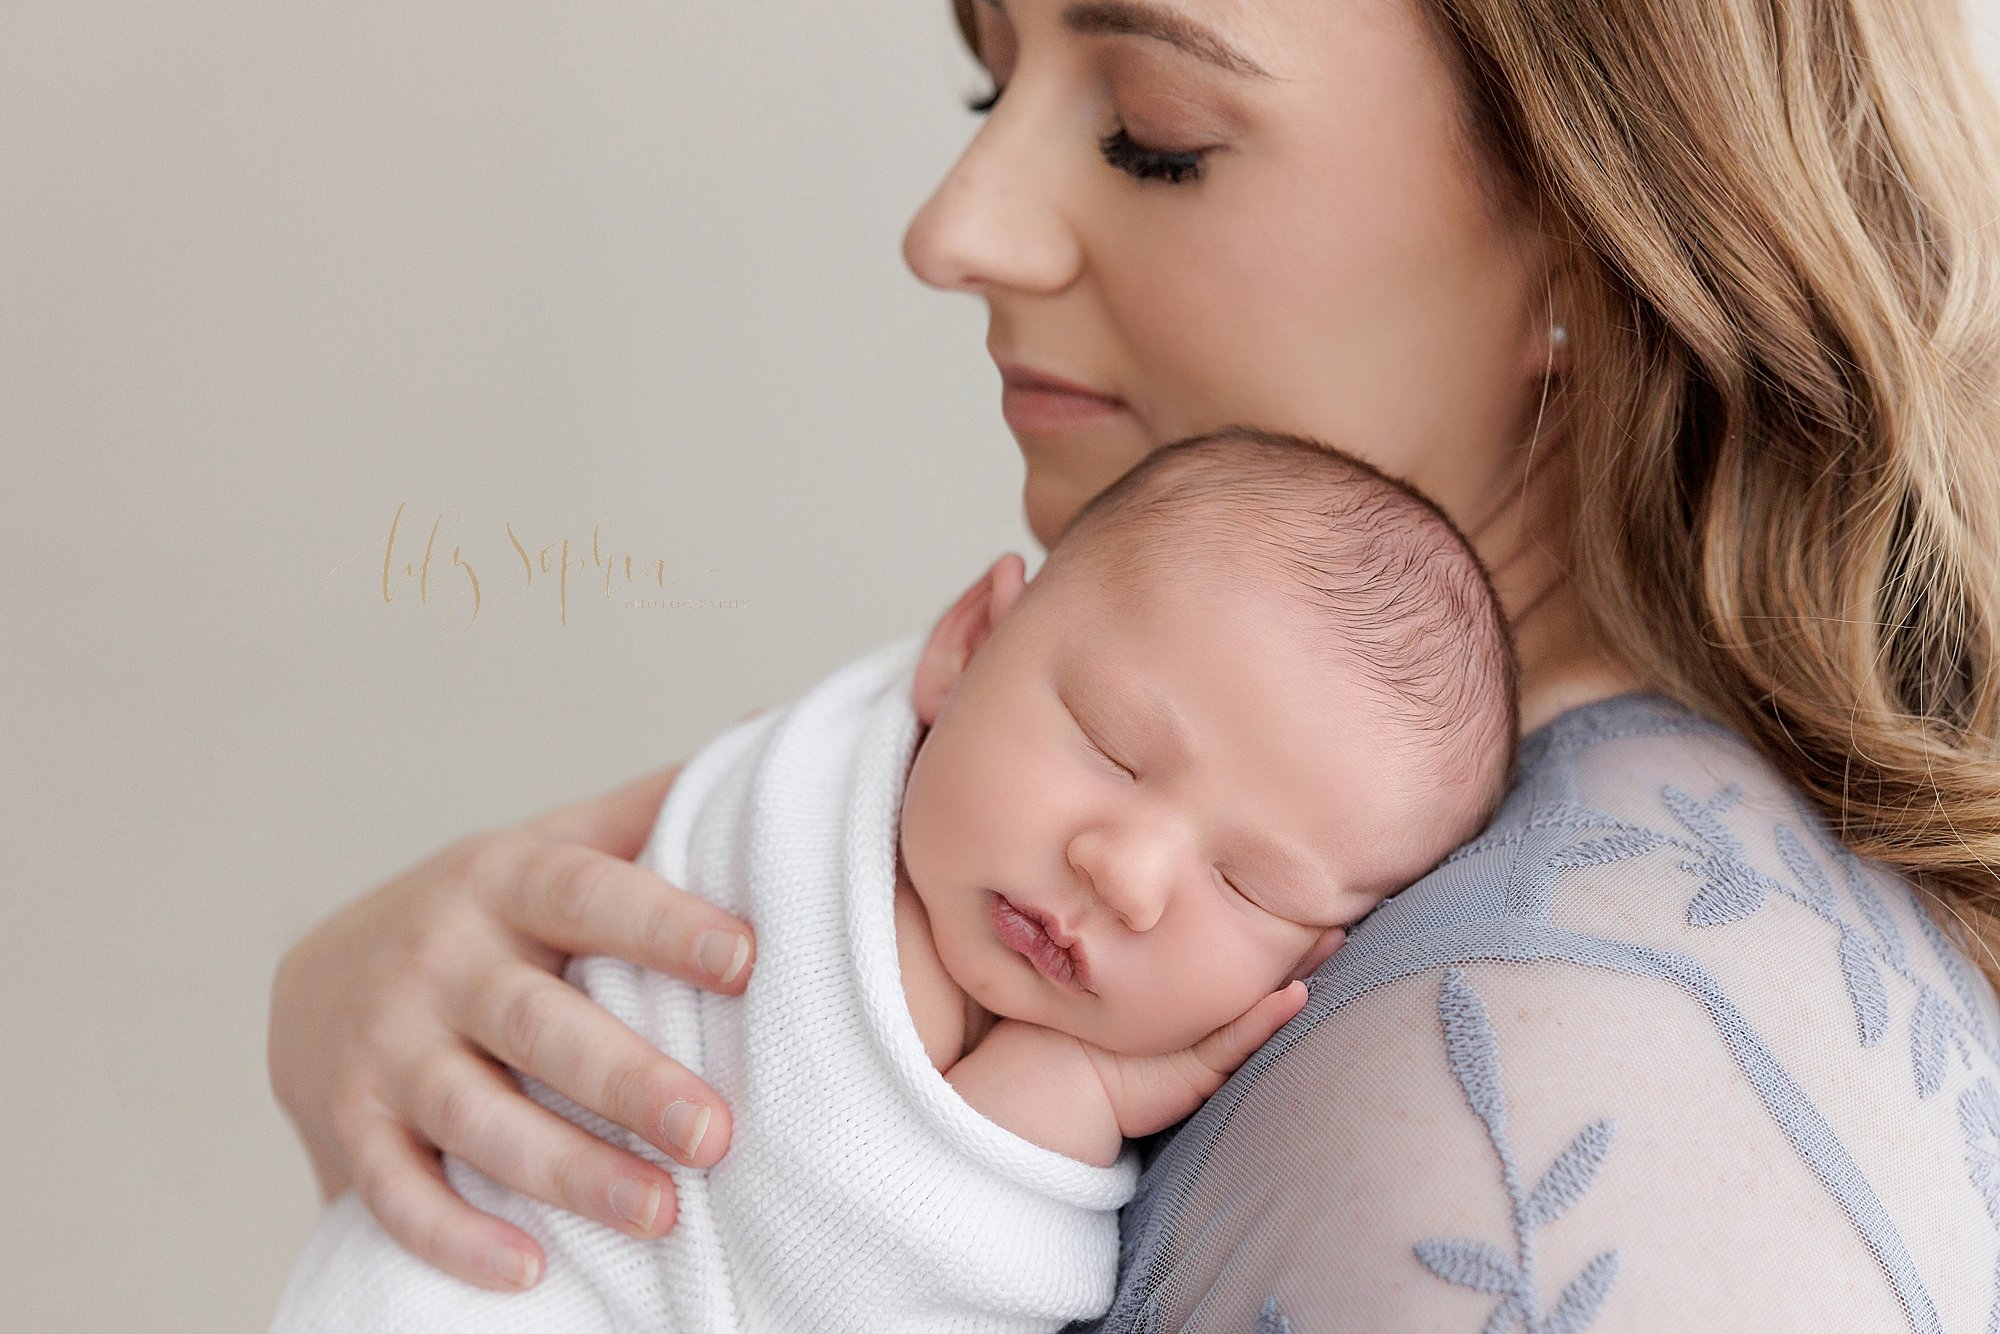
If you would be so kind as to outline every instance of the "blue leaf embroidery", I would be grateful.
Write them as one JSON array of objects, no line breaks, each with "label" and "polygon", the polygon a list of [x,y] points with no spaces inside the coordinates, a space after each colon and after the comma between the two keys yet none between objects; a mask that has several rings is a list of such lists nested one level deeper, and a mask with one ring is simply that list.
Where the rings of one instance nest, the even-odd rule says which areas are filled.
[{"label": "blue leaf embroidery", "polygon": [[1485,1123],[1490,1136],[1504,1136],[1505,1108],[1499,1085],[1497,1047],[1483,1004],[1455,968],[1445,973],[1439,999],[1439,1012],[1443,1027],[1450,1067],[1476,1115]]},{"label": "blue leaf embroidery", "polygon": [[1975,1084],[1961,1091],[1957,1101],[1958,1116],[1967,1147],[1968,1176],[1979,1193],[1991,1220],[2000,1225],[2000,1096],[1989,1079],[1981,1077]]},{"label": "blue leaf embroidery", "polygon": [[1520,1286],[1522,1277],[1511,1261],[1490,1244],[1474,1240],[1425,1240],[1417,1243],[1414,1249],[1419,1260],[1438,1277],[1447,1281],[1493,1295],[1511,1294]]},{"label": "blue leaf embroidery", "polygon": [[1616,831],[1602,838],[1580,842],[1558,852],[1549,859],[1549,866],[1558,870],[1579,868],[1623,860],[1642,855],[1667,841],[1656,832],[1638,826]]},{"label": "blue leaf embroidery", "polygon": [[1681,861],[1681,870],[1703,877],[1703,886],[1690,904],[1687,917],[1690,926],[1706,926],[1729,924],[1753,913],[1762,905],[1767,890],[1777,888],[1774,882],[1748,865],[1742,846],[1719,817],[1737,804],[1743,794],[1740,785],[1730,785],[1705,804],[1670,784],[1662,789],[1662,799],[1675,817],[1701,844],[1694,859]]},{"label": "blue leaf embroidery", "polygon": [[1997,1057],[1963,961],[1919,904],[1912,915],[1919,932],[1928,940],[1964,1008],[1958,1010],[1942,992],[1921,979],[1879,892],[1871,885],[1861,859],[1829,836],[1810,810],[1800,809],[1813,843],[1841,867],[1846,887],[1868,928],[1866,932],[1849,922],[1831,891],[1831,882],[1802,839],[1783,823],[1774,827],[1773,837],[1797,886],[1777,884],[1780,893],[1810,910],[1836,930],[1838,962],[1854,1012],[1862,1047],[1879,1045],[1893,1017],[1885,978],[1899,976],[1916,990],[1910,1022],[1911,1066],[1920,1099],[1931,1097],[1944,1085],[1950,1052],[1956,1050],[1966,1070],[1975,1067],[1973,1041],[1988,1055]]},{"label": "blue leaf embroidery", "polygon": [[1670,784],[1663,789],[1663,797],[1672,812],[1689,831],[1711,845],[1725,845],[1734,842],[1718,817],[1735,805],[1742,795],[1741,784],[1733,784],[1723,790],[1709,803],[1704,804]]},{"label": "blue leaf embroidery", "polygon": [[1529,1319],[1519,1297],[1512,1297],[1495,1308],[1483,1330],[1483,1334],[1532,1334]]},{"label": "blue leaf embroidery", "polygon": [[1522,1222],[1527,1227],[1538,1228],[1556,1220],[1577,1199],[1585,1193],[1610,1147],[1616,1126],[1610,1120],[1599,1120],[1584,1128],[1557,1157],[1529,1195],[1522,1209]]},{"label": "blue leaf embroidery", "polygon": [[1808,900],[1808,904],[1823,917],[1833,917],[1837,911],[1831,886],[1817,861],[1808,852],[1792,829],[1780,822],[1774,828],[1773,837],[1782,859]]},{"label": "blue leaf embroidery", "polygon": [[1691,926],[1726,925],[1754,913],[1763,903],[1764,891],[1757,877],[1740,863],[1715,859],[1704,863],[1682,862],[1683,870],[1707,876],[1703,887],[1689,906],[1687,920]]},{"label": "blue leaf embroidery", "polygon": [[1947,1025],[1949,1021],[1942,1002],[1934,991],[1927,987],[1921,987],[1911,1025],[1912,1059],[1920,1100],[1932,1096],[1941,1086],[1945,1071]]},{"label": "blue leaf embroidery", "polygon": [[1843,923],[1839,932],[1838,960],[1855,1014],[1861,1043],[1865,1047],[1875,1046],[1884,1035],[1889,1019],[1889,1007],[1885,988],[1879,970],[1864,941],[1857,932]]},{"label": "blue leaf embroidery", "polygon": [[1866,882],[1860,870],[1858,860],[1843,848],[1840,852],[1844,876],[1850,895],[1857,903],[1865,920],[1876,934],[1891,964],[1902,965],[1906,958],[1902,939],[1880,898]]},{"label": "blue leaf embroidery", "polygon": [[1548,1317],[1540,1318],[1535,1260],[1535,1233],[1562,1215],[1590,1187],[1611,1146],[1617,1123],[1608,1119],[1593,1122],[1578,1133],[1543,1173],[1532,1190],[1524,1193],[1506,1130],[1506,1111],[1497,1044],[1484,1004],[1457,968],[1446,969],[1440,985],[1438,1011],[1450,1068],[1499,1159],[1514,1234],[1515,1254],[1512,1258],[1487,1242],[1471,1239],[1426,1239],[1414,1244],[1415,1257],[1437,1278],[1503,1299],[1489,1314],[1485,1334],[1578,1334],[1593,1320],[1618,1275],[1619,1251],[1601,1253],[1566,1287]]},{"label": "blue leaf embroidery", "polygon": [[[2000,1226],[2000,1097],[1990,1080],[1982,1076],[1973,1085],[1962,1090],[1957,1101],[1958,1118],[1965,1139],[1968,1176],[1981,1197],[1990,1220]],[[1995,1274],[1996,1297],[1989,1310],[1987,1331],[2000,1331],[2000,1273]]]},{"label": "blue leaf embroidery", "polygon": [[1620,1252],[1603,1252],[1593,1258],[1563,1292],[1538,1334],[1580,1334],[1594,1317],[1607,1296],[1620,1268]]}]

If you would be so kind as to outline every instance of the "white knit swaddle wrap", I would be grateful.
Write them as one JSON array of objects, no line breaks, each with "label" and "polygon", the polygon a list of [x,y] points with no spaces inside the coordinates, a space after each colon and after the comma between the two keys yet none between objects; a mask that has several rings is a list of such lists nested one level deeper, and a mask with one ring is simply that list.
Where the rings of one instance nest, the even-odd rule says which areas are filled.
[{"label": "white knit swaddle wrap", "polygon": [[713,1170],[696,1172],[527,1077],[521,1084],[540,1103],[671,1172],[679,1195],[679,1220],[667,1238],[645,1242],[527,1199],[448,1156],[447,1178],[475,1206],[506,1218],[537,1238],[549,1256],[543,1281],[527,1294],[494,1294],[448,1277],[401,1251],[349,1194],[324,1211],[282,1301],[275,1331],[646,1331],[667,1334],[816,1331],[1054,1331],[1109,1305],[1118,1254],[1117,1211],[1137,1185],[1137,1155],[1128,1147],[1113,1166],[1100,1169],[1031,1144],[973,1111],[930,1063],[906,1006],[895,943],[893,892],[900,794],[919,731],[908,693],[921,636],[883,647],[833,674],[790,706],[738,725],[696,754],[674,783],[639,863],[755,925],[759,956],[743,997],[719,996],[607,956],[572,959],[567,979],[718,1090],[736,1115],[730,1151]]}]

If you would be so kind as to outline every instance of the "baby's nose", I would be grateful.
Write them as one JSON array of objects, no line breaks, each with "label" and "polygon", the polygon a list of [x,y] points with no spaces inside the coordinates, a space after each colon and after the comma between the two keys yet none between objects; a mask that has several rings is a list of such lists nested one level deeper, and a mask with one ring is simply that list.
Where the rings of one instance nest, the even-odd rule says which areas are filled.
[{"label": "baby's nose", "polygon": [[1171,894],[1171,883],[1175,874],[1173,850],[1160,840],[1138,837],[1105,838],[1082,849],[1083,856],[1072,856],[1072,862],[1087,881],[1097,898],[1133,932],[1150,931],[1160,920]]}]

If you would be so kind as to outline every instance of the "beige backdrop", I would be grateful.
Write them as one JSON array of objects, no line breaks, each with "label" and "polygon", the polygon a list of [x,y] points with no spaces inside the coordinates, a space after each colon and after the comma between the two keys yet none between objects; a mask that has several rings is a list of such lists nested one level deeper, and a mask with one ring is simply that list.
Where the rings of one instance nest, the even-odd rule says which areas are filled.
[{"label": "beige backdrop", "polygon": [[1019,464],[1001,420],[979,303],[922,289],[900,264],[901,228],[973,128],[959,101],[984,83],[954,45],[946,4],[487,3],[8,0],[0,9],[0,536],[0,795],[9,855],[0,1037],[0,1330],[262,1330],[318,1203],[308,1166],[268,1091],[264,1053],[268,984],[286,947],[334,907],[460,834],[594,791],[685,754],[746,710],[783,700],[857,653],[922,625],[1003,549],[1039,557],[1018,516]]}]

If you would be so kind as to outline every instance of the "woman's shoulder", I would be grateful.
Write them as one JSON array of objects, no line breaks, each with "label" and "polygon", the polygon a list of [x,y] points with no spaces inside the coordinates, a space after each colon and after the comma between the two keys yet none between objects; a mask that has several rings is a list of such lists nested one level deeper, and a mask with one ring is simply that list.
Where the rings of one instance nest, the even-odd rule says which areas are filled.
[{"label": "woman's shoulder", "polygon": [[1934,1090],[1953,1043],[1966,1068],[2000,1068],[2000,1004],[1981,973],[1939,927],[1908,880],[1846,849],[1795,784],[1738,735],[1670,701],[1649,695],[1626,695],[1573,709],[1525,739],[1515,785],[1489,828],[1358,925],[1314,980],[1334,1009],[1390,979],[1487,960],[1540,966],[1536,990],[1551,1010],[1591,989],[1585,970],[1624,976],[1677,995],[1708,1015],[1718,1039],[1738,1047],[1769,1031],[1774,1051],[1800,1060],[1809,1045],[1820,1059],[1881,1043],[1898,1017],[1911,1029],[1919,1092]]},{"label": "woman's shoulder", "polygon": [[[2000,1013],[1987,982],[1932,922],[1905,881],[1844,850],[1786,778],[1731,732],[1654,696],[1625,696],[1570,711],[1525,741],[1517,784],[1489,829],[1365,919],[1311,979],[1308,1005],[1179,1131],[1148,1146],[1149,1169],[1126,1229],[1135,1266],[1121,1286],[1121,1312],[1224,1292],[1274,1301],[1270,1314],[1328,1330],[1431,1327],[1589,1328],[1600,1311],[1613,1327],[1824,1329],[1986,1328],[2000,1248]],[[1283,1258],[1305,1243],[1339,1259],[1304,1272]]]},{"label": "woman's shoulder", "polygon": [[[1378,956],[1407,955],[1414,940],[1478,939],[1502,933],[1522,948],[1533,940],[1562,958],[1578,955],[1589,940],[1698,948],[1721,943],[1727,932],[1708,939],[1708,930],[1742,922],[1768,907],[1790,905],[1838,931],[1843,898],[1856,926],[1880,941],[1935,932],[1906,881],[1844,849],[1797,786],[1738,734],[1657,695],[1628,694],[1571,709],[1523,740],[1515,783],[1487,829],[1444,859],[1431,873],[1384,903],[1352,931],[1339,963],[1321,971],[1330,978]],[[1912,919],[1893,923],[1899,904]]]}]

